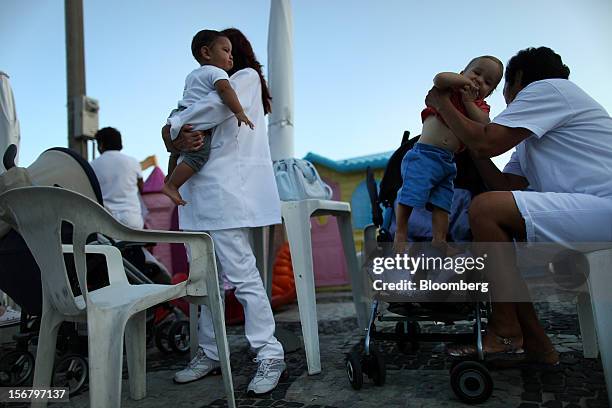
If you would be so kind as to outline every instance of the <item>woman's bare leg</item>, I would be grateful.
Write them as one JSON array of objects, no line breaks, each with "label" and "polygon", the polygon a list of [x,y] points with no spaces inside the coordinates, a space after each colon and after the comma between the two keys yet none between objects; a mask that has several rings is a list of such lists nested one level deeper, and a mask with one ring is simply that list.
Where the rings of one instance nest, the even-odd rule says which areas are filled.
[{"label": "woman's bare leg", "polygon": [[532,303],[522,302],[517,304],[517,313],[523,334],[523,348],[529,353],[535,354],[540,356],[540,362],[551,364],[555,364],[559,359],[558,355],[555,350],[553,345],[540,323]]},{"label": "woman's bare leg", "polygon": [[[514,239],[521,241],[526,239],[525,223],[517,207],[511,192],[489,192],[480,195],[474,199],[470,208],[470,224],[475,242],[510,242]],[[522,303],[505,302],[503,303],[494,303],[490,325],[495,334],[502,337],[522,337],[521,341],[528,351],[547,351],[553,348],[552,344],[538,321],[533,304],[528,302]],[[508,274],[507,278],[514,281],[521,279],[516,268],[514,259],[502,260],[497,260],[508,266],[504,272]],[[496,351],[504,348],[490,336],[485,336],[484,342],[486,351]],[[508,253],[502,249],[498,254],[488,254],[494,256],[508,257]],[[493,294],[496,289],[492,288]]]}]

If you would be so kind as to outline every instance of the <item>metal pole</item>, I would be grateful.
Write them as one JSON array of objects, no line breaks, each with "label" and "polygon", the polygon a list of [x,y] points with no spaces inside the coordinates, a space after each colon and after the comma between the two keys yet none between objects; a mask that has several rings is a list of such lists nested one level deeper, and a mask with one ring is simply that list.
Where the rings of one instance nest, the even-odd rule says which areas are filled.
[{"label": "metal pole", "polygon": [[85,78],[84,49],[83,10],[83,5],[82,0],[65,0],[65,22],[66,44],[67,80],[68,139],[68,146],[77,152],[87,160],[88,156],[88,150],[87,141],[79,135],[75,134],[74,126],[75,104],[75,100],[79,97],[86,95]]}]

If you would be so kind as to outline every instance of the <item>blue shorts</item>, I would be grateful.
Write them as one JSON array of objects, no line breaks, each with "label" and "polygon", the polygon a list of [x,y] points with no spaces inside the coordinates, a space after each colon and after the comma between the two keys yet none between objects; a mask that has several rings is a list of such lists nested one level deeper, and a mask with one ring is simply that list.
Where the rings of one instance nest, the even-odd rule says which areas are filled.
[{"label": "blue shorts", "polygon": [[401,168],[403,183],[398,193],[398,203],[415,208],[428,208],[432,205],[450,213],[454,193],[453,182],[457,172],[453,153],[445,149],[426,144],[416,143],[414,147],[406,153],[402,161]]}]

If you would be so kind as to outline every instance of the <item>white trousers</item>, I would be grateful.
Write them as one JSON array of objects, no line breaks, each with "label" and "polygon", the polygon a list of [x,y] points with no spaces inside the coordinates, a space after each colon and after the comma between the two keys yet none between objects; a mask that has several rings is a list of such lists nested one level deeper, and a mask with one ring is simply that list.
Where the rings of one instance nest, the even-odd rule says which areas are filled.
[{"label": "white trousers", "polygon": [[[256,261],[250,243],[250,228],[238,228],[225,230],[209,231],[214,243],[219,280],[222,287],[223,277],[235,287],[235,293],[236,297],[243,307],[245,316],[245,334],[252,350],[256,352],[258,360],[269,359],[284,359],[284,353],[281,343],[274,337],[275,323],[269,300],[264,289],[260,274],[256,266]],[[213,360],[219,360],[210,308],[202,304],[199,325],[198,340],[206,355]]]},{"label": "white trousers", "polygon": [[113,210],[112,213],[115,218],[120,222],[132,228],[138,229],[142,229],[144,225],[144,221],[141,212],[137,211],[129,211]]}]

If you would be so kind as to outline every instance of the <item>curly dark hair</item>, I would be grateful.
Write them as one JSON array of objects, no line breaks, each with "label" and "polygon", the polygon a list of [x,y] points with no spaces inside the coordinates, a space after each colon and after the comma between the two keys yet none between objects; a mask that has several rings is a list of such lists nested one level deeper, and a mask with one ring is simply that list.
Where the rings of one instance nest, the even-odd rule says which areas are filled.
[{"label": "curly dark hair", "polygon": [[563,62],[560,55],[556,54],[553,50],[547,47],[541,47],[535,48],[531,47],[520,51],[509,60],[505,71],[506,83],[514,85],[518,71],[522,72],[521,83],[523,87],[531,83],[539,80],[556,78],[569,79],[570,70]]},{"label": "curly dark hair", "polygon": [[262,66],[257,59],[250,43],[244,34],[239,30],[235,28],[229,28],[221,31],[221,34],[229,39],[232,44],[232,55],[234,64],[232,69],[228,73],[230,76],[240,70],[247,68],[252,68],[257,72],[260,78],[262,91],[262,102],[265,114],[271,113],[271,101],[272,99],[265,79],[262,70]]},{"label": "curly dark hair", "polygon": [[119,151],[123,149],[121,133],[116,129],[112,127],[105,127],[98,130],[95,135],[95,139],[99,146],[103,146],[104,150],[117,150]]},{"label": "curly dark hair", "polygon": [[202,64],[201,57],[201,48],[205,46],[210,48],[218,38],[226,36],[218,31],[214,30],[209,30],[205,29],[200,31],[194,36],[192,40],[191,47],[192,54],[198,63]]}]

